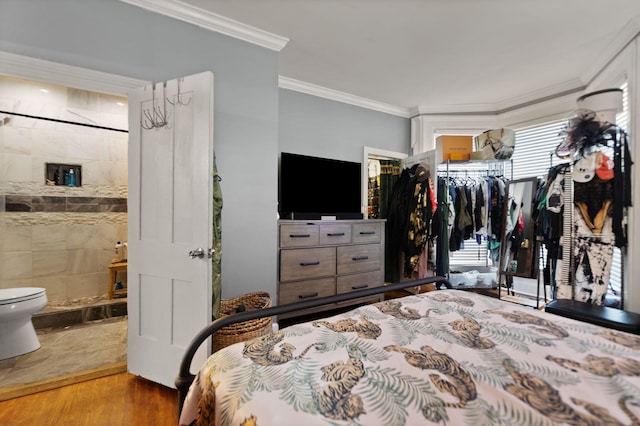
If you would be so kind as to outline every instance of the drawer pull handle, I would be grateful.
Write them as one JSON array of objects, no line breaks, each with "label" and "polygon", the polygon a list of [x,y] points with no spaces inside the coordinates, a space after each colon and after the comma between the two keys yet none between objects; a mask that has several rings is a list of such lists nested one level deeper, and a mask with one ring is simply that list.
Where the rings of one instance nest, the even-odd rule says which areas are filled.
[{"label": "drawer pull handle", "polygon": [[357,257],[352,257],[353,262],[354,261],[366,260],[370,257],[366,256],[359,256]]},{"label": "drawer pull handle", "polygon": [[299,294],[299,299],[303,299],[316,297],[318,296],[318,292],[313,292],[315,293],[311,293],[300,295]]},{"label": "drawer pull handle", "polygon": [[339,236],[343,236],[346,234],[343,232],[341,233],[329,233],[326,235],[330,237]]},{"label": "drawer pull handle", "polygon": [[304,266],[311,266],[318,265],[321,263],[318,261],[314,261],[316,262],[302,262],[301,261],[300,266],[306,267]]},{"label": "drawer pull handle", "polygon": [[363,285],[352,286],[353,291],[354,290],[368,288],[368,284],[361,284]]},{"label": "drawer pull handle", "polygon": [[310,236],[310,234],[289,234],[290,238],[309,238]]},{"label": "drawer pull handle", "polygon": [[360,235],[373,235],[377,232],[373,231],[364,231],[360,232]]}]

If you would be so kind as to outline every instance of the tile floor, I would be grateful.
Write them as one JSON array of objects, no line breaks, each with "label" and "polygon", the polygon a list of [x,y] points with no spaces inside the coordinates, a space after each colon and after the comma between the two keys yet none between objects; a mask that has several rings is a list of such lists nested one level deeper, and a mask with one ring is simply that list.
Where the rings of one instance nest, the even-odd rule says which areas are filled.
[{"label": "tile floor", "polygon": [[[36,325],[41,347],[36,351],[6,360],[0,360],[0,389],[15,386],[37,382],[62,376],[126,361],[127,351],[127,315],[122,315],[97,320],[92,318],[88,321],[73,322],[67,325],[58,324],[53,326],[41,328]],[[60,311],[59,306],[54,309],[47,307],[43,313],[46,314],[52,310]],[[72,306],[68,311],[64,311],[67,317],[73,310]]]}]

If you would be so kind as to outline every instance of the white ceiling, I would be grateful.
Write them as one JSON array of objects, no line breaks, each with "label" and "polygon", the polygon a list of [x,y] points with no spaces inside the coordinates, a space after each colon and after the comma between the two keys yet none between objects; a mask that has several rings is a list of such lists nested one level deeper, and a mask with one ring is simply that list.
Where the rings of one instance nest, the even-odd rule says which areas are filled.
[{"label": "white ceiling", "polygon": [[640,0],[294,0],[182,0],[182,3],[224,16],[289,39],[280,53],[279,72],[281,76],[413,111],[419,108],[421,112],[452,112],[501,111],[524,103],[583,88],[612,57],[640,31]]}]

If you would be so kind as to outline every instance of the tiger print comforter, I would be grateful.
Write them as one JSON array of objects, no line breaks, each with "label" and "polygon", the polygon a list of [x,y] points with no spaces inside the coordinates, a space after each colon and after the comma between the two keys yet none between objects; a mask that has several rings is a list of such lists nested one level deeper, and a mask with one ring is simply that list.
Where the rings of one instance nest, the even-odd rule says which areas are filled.
[{"label": "tiger print comforter", "polygon": [[556,316],[482,295],[454,290],[442,290],[360,307],[348,313],[286,328],[277,333],[228,347],[211,356],[196,377],[185,403],[179,424],[246,425],[415,425],[419,424],[476,425],[640,425],[640,337]]}]

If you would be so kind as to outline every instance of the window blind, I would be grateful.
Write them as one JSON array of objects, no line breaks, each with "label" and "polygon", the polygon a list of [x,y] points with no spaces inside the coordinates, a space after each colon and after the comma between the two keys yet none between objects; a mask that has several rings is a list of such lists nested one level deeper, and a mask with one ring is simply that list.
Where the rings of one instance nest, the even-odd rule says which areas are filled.
[{"label": "window blind", "polygon": [[[616,247],[614,251],[610,276],[610,283],[611,287],[617,294],[621,294],[623,279],[622,268],[623,264],[622,253],[620,249]],[[623,110],[616,115],[616,124],[624,130],[628,132],[629,118],[628,84],[626,82],[620,87],[623,91]]]},{"label": "window blind", "polygon": [[562,131],[565,129],[567,121],[561,120],[526,129],[515,131],[516,145],[513,156],[513,178],[518,179],[530,177],[545,177],[550,167],[559,164],[568,162],[555,155],[555,150],[559,143],[563,141]]}]

